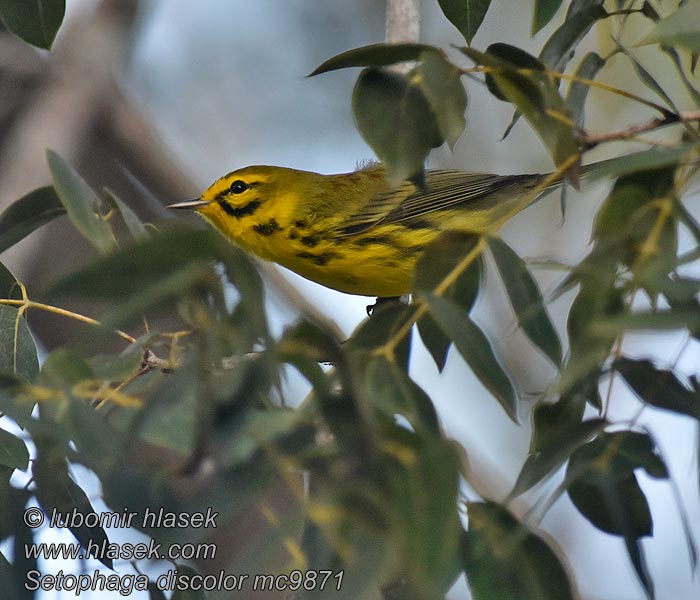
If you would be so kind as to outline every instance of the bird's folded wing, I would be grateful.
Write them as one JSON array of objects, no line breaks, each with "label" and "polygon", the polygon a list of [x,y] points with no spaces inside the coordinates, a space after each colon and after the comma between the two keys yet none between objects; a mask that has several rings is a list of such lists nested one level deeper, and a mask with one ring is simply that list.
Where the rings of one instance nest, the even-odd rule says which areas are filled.
[{"label": "bird's folded wing", "polygon": [[497,175],[485,173],[445,170],[426,171],[427,191],[420,190],[414,184],[407,182],[395,189],[380,194],[370,199],[361,210],[344,220],[340,225],[341,233],[348,235],[364,232],[379,224],[395,223],[417,218],[433,212],[483,200],[487,202],[496,201],[509,191],[516,195],[541,180],[542,175]]}]

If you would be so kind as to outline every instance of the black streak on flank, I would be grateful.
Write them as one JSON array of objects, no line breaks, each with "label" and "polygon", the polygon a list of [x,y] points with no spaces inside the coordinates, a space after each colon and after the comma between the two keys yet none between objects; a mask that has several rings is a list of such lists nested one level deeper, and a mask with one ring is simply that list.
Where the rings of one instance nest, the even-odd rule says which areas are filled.
[{"label": "black streak on flank", "polygon": [[332,253],[329,253],[318,255],[308,252],[300,252],[302,253],[297,253],[297,257],[311,260],[317,265],[321,266],[327,264],[328,260],[332,257]]},{"label": "black streak on flank", "polygon": [[368,236],[360,238],[355,240],[355,244],[359,246],[364,246],[372,244],[376,244],[390,246],[392,245],[392,241],[390,237],[386,235],[378,235],[374,236]]},{"label": "black streak on flank", "polygon": [[316,238],[311,236],[305,236],[300,239],[301,243],[306,246],[311,247],[315,247],[319,242],[320,241]]},{"label": "black streak on flank", "polygon": [[298,233],[295,231],[297,230],[292,230],[288,235],[288,239],[292,240],[296,240],[298,237]]},{"label": "black streak on flank", "polygon": [[219,199],[218,202],[225,213],[235,218],[239,218],[253,214],[262,203],[257,199],[250,202],[240,207],[234,207],[229,204],[223,199]]},{"label": "black streak on flank", "polygon": [[263,223],[257,224],[253,226],[253,230],[259,234],[264,236],[268,236],[273,234],[276,232],[281,231],[281,228],[274,218],[267,222]]},{"label": "black streak on flank", "polygon": [[427,229],[431,228],[431,224],[427,221],[422,219],[408,219],[400,223],[405,227],[413,230],[420,229]]}]

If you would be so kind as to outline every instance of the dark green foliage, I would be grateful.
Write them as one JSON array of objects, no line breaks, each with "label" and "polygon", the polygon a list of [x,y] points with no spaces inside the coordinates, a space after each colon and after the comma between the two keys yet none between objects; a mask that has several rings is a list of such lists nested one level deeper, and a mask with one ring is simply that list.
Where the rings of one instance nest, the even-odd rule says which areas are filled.
[{"label": "dark green foliage", "polygon": [[15,0],[0,0],[0,20],[6,28],[27,42],[41,48],[49,49],[53,43],[54,39],[63,20],[65,11],[65,0],[23,0],[19,3]]}]

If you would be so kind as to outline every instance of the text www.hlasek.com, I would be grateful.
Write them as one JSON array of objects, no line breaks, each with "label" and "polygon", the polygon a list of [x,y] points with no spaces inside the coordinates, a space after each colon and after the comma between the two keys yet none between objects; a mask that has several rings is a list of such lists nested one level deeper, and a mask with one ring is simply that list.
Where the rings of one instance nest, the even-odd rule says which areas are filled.
[{"label": "text www.hlasek.com", "polygon": [[149,543],[126,543],[118,544],[110,543],[105,540],[99,544],[90,540],[84,550],[79,543],[53,543],[25,544],[24,550],[26,559],[60,559],[69,560],[82,559],[88,556],[99,560],[124,561],[145,559],[150,560],[176,560],[181,559],[190,560],[194,559],[199,560],[213,559],[216,555],[216,544],[170,544],[163,552],[161,544],[152,539]]}]

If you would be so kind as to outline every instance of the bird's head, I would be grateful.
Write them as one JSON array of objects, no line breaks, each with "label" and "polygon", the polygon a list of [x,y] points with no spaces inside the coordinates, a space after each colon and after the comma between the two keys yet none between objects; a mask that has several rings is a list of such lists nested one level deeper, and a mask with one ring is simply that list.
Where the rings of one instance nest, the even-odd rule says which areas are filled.
[{"label": "bird's head", "polygon": [[229,237],[236,239],[243,237],[257,224],[268,221],[273,218],[280,224],[291,220],[296,203],[296,199],[304,195],[302,188],[309,176],[318,175],[287,168],[270,166],[249,166],[229,173],[215,181],[199,198],[169,205],[169,208],[193,210]]}]

